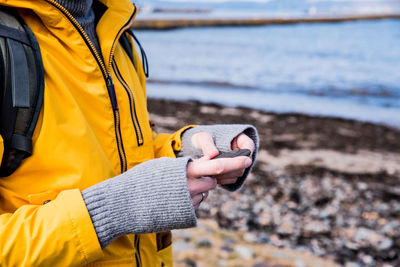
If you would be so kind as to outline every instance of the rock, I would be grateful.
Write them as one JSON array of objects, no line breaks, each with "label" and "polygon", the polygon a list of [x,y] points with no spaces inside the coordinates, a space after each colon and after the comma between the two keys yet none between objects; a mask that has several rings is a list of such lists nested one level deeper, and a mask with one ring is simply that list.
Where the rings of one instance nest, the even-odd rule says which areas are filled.
[{"label": "rock", "polygon": [[264,227],[269,226],[272,222],[272,217],[270,213],[265,211],[263,211],[256,219],[256,223],[261,226]]},{"label": "rock", "polygon": [[317,239],[312,239],[310,243],[311,243],[310,247],[311,249],[314,253],[315,254],[319,256],[321,256],[325,254],[325,250],[322,247],[320,243]]},{"label": "rock", "polygon": [[238,254],[240,258],[247,259],[249,259],[248,260],[253,258],[253,250],[249,247],[241,245],[239,245],[234,247],[234,251]]},{"label": "rock", "polygon": [[218,262],[218,266],[223,267],[227,266],[227,262],[224,260],[219,260]]},{"label": "rock", "polygon": [[357,183],[357,186],[358,190],[363,191],[367,190],[368,188],[368,187],[367,183],[362,182],[358,182],[360,183]]},{"label": "rock", "polygon": [[252,210],[254,214],[259,214],[263,211],[269,211],[269,205],[263,201],[258,201],[253,205]]},{"label": "rock", "polygon": [[238,242],[236,240],[232,238],[226,237],[223,241],[227,244],[235,244]]},{"label": "rock", "polygon": [[235,204],[235,203],[231,202],[233,201],[228,201],[223,204],[222,203],[221,210],[222,214],[228,219],[232,220],[236,219],[237,215],[237,208]]},{"label": "rock", "polygon": [[298,233],[298,229],[296,229],[298,225],[298,221],[296,219],[294,215],[290,214],[286,214],[281,218],[281,222],[278,226],[276,231],[277,231],[278,234],[283,235],[291,235],[295,234],[296,230]]},{"label": "rock", "polygon": [[297,259],[296,261],[295,259],[294,266],[297,267],[305,267],[307,266],[305,262],[303,260],[299,259]]},{"label": "rock", "polygon": [[381,232],[388,236],[393,237],[397,235],[400,231],[400,222],[398,221],[394,221],[387,223],[382,227]]},{"label": "rock", "polygon": [[385,239],[381,241],[377,248],[382,251],[382,250],[386,250],[391,248],[393,245],[393,240],[389,238],[385,238]]},{"label": "rock", "polygon": [[360,266],[362,265],[357,262],[345,262],[347,263],[343,266],[346,267],[362,267]]},{"label": "rock", "polygon": [[293,257],[289,254],[283,251],[275,251],[273,252],[269,255],[270,258],[275,259],[286,259],[284,260],[289,259]]},{"label": "rock", "polygon": [[172,248],[174,253],[182,252],[183,251],[188,250],[192,250],[196,248],[191,244],[186,242],[179,241],[175,241],[177,242],[174,242]]},{"label": "rock", "polygon": [[284,244],[284,242],[277,236],[279,235],[274,234],[270,236],[270,240],[271,244],[278,247],[282,247]]},{"label": "rock", "polygon": [[368,265],[372,265],[374,264],[374,260],[372,256],[371,255],[367,255],[363,254],[364,255],[360,255],[360,258],[364,264]]},{"label": "rock", "polygon": [[195,267],[197,266],[196,261],[195,263],[192,259],[186,258],[181,262],[185,265],[183,266],[190,267]]},{"label": "rock", "polygon": [[339,211],[338,207],[334,206],[328,206],[321,210],[319,214],[319,218],[324,219],[329,219],[327,218],[331,217],[335,216],[338,212]]},{"label": "rock", "polygon": [[368,229],[363,227],[359,227],[352,238],[357,244],[358,244],[362,247],[367,247],[371,246],[379,250],[384,250],[388,249],[393,246],[393,241],[385,236],[380,234],[373,230]]},{"label": "rock", "polygon": [[345,245],[344,243],[345,247],[346,247],[351,250],[358,250],[360,247],[357,243],[349,241],[347,241],[346,243],[345,241]]},{"label": "rock", "polygon": [[206,238],[202,238],[198,240],[196,245],[198,246],[196,247],[203,248],[208,248],[212,247],[212,245],[210,241]]},{"label": "rock", "polygon": [[229,246],[225,245],[221,247],[221,250],[223,251],[230,252],[228,253],[233,252],[233,248]]},{"label": "rock", "polygon": [[325,221],[319,221],[313,220],[311,221],[306,221],[304,226],[303,229],[303,235],[306,237],[310,237],[315,235],[319,235],[328,234],[331,232],[331,228],[327,222]]},{"label": "rock", "polygon": [[264,234],[260,234],[258,237],[257,242],[261,244],[268,244],[270,241],[270,239],[268,235]]},{"label": "rock", "polygon": [[258,237],[253,233],[247,232],[249,233],[245,233],[243,236],[243,240],[249,243],[257,243],[258,239]]}]

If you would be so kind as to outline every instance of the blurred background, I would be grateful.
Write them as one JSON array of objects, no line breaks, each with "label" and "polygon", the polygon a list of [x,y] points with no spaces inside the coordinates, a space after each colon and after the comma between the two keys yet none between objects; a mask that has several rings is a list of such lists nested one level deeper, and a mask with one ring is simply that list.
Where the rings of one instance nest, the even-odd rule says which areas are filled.
[{"label": "blurred background", "polygon": [[[140,11],[136,19],[135,32],[147,54],[150,68],[147,90],[149,98],[149,111],[158,131],[171,132],[187,124],[250,123],[258,127],[261,143],[257,163],[243,188],[234,194],[218,188],[198,210],[199,228],[175,231],[175,266],[244,266],[257,267],[280,266],[344,266],[349,267],[372,266],[400,266],[400,0],[213,0],[199,1],[169,0],[137,1]],[[251,21],[257,19],[286,20],[299,23],[256,26],[233,26],[238,21]],[[211,21],[216,24],[220,20],[229,21],[232,26],[185,27],[189,21]],[[341,23],[306,23],[309,19],[343,18]],[[166,30],[157,30],[172,21],[173,27]]]},{"label": "blurred background", "polygon": [[[318,24],[271,25],[256,27],[222,27],[190,28],[166,31],[145,31],[137,33],[148,55],[150,67],[149,96],[166,97],[176,99],[193,99],[233,106],[243,106],[278,112],[298,112],[311,114],[336,116],[400,126],[400,20],[387,19]],[[138,14],[137,20],[172,19],[259,18],[268,17],[286,18],[335,17],[374,14],[384,15],[391,14],[400,14],[400,0],[284,0],[230,1],[226,0],[202,1],[165,0],[163,1],[136,1],[142,11]]]}]

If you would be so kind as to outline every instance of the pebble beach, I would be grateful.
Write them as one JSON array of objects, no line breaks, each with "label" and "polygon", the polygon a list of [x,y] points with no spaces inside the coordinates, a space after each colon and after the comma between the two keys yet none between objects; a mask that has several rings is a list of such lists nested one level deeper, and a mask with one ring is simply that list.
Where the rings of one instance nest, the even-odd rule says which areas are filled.
[{"label": "pebble beach", "polygon": [[162,99],[149,99],[150,118],[155,124],[155,130],[162,132],[171,132],[187,124],[248,123],[255,125],[259,131],[261,144],[256,164],[246,183],[238,192],[231,193],[221,189],[214,190],[198,211],[199,226],[194,229],[175,231],[174,253],[176,266],[345,266],[349,267],[366,266],[400,266],[400,187],[398,183],[400,176],[400,129],[372,123],[331,117],[313,116],[296,113],[279,114],[246,108],[233,108],[193,101],[182,102]]}]

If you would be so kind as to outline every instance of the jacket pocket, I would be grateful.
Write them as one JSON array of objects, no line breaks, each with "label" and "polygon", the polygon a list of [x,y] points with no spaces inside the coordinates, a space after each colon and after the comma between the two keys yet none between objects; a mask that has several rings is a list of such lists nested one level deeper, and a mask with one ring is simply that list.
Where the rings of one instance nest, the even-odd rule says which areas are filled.
[{"label": "jacket pocket", "polygon": [[28,200],[30,204],[38,205],[42,205],[47,203],[49,201],[53,200],[57,197],[58,193],[58,192],[50,190],[49,191],[39,192],[41,193],[32,194],[28,195]]},{"label": "jacket pocket", "polygon": [[171,231],[167,231],[165,232],[157,233],[156,235],[157,247],[157,251],[160,251],[166,248],[172,244],[172,236]]}]

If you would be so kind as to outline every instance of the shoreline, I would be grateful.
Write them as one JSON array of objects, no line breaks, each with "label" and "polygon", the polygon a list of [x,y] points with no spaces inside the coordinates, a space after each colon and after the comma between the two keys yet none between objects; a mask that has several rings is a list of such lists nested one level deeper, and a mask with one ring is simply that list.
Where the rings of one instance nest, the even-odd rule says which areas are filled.
[{"label": "shoreline", "polygon": [[[221,257],[228,262],[240,262],[244,266],[262,263],[280,266],[280,262],[257,248],[282,248],[286,257],[293,259],[292,263],[284,266],[296,266],[295,262],[303,260],[298,252],[307,253],[342,265],[361,266],[395,266],[400,265],[399,251],[400,247],[400,194],[400,129],[364,122],[337,118],[321,117],[299,114],[279,114],[246,108],[231,108],[213,104],[206,104],[195,101],[176,101],[149,98],[150,119],[156,123],[155,129],[160,132],[172,132],[187,124],[246,123],[255,125],[259,132],[261,144],[256,164],[244,187],[233,194],[221,189],[212,192],[198,212],[201,221],[217,223],[218,229],[209,235],[204,235],[216,255],[214,263],[205,263],[202,256],[207,249],[192,243],[197,238],[189,236],[198,230],[186,230],[183,235],[190,235],[177,240],[187,243],[189,248],[176,252],[177,266],[184,266],[185,255],[191,255],[199,265],[216,266]],[[253,251],[250,258],[242,258],[235,246],[245,247]],[[228,239],[215,234],[227,231],[238,236],[234,244]]]},{"label": "shoreline", "polygon": [[167,30],[192,27],[218,27],[241,26],[251,26],[274,25],[281,25],[305,23],[335,23],[351,21],[370,20],[395,19],[400,19],[400,14],[384,14],[376,15],[373,14],[369,15],[341,16],[313,17],[295,18],[238,18],[234,19],[228,18],[215,18],[175,19],[165,19],[139,18],[135,20],[132,27],[138,30]]}]

